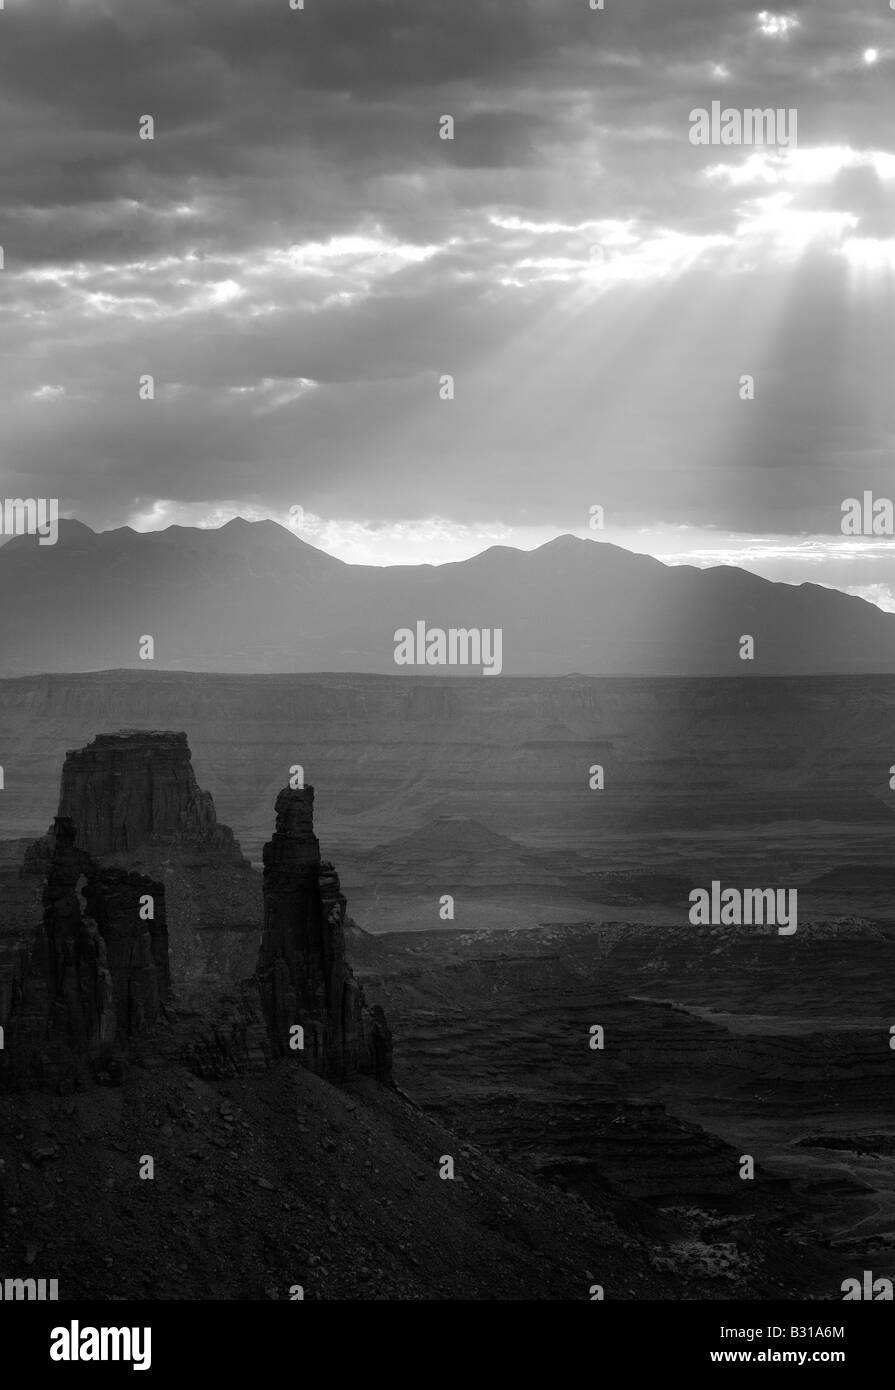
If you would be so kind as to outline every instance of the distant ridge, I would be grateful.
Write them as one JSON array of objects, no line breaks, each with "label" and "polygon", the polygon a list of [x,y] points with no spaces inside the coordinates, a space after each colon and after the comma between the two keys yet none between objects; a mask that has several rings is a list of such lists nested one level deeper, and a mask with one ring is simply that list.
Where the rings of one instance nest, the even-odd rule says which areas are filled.
[{"label": "distant ridge", "polygon": [[562,878],[551,873],[544,856],[491,829],[476,818],[459,815],[443,815],[432,819],[412,832],[375,847],[361,859],[364,872],[379,881],[410,879],[420,885],[489,884],[493,882],[551,884],[559,888],[565,887]]},{"label": "distant ridge", "polygon": [[[395,665],[395,631],[424,622],[430,629],[501,629],[503,675],[772,675],[895,673],[895,618],[867,602],[821,586],[776,584],[733,567],[673,567],[610,544],[563,535],[530,552],[497,545],[465,561],[441,565],[378,567],[351,565],[320,551],[275,522],[235,519],[215,530],[177,526],[146,534],[124,527],[98,534],[74,519],[61,522],[57,546],[38,546],[36,537],[15,537],[0,549],[0,676],[124,669],[245,673],[351,672],[381,674],[482,676],[481,666]],[[740,660],[740,638],[754,637],[755,660]],[[155,641],[152,662],[140,659],[140,641],[146,635]]]}]

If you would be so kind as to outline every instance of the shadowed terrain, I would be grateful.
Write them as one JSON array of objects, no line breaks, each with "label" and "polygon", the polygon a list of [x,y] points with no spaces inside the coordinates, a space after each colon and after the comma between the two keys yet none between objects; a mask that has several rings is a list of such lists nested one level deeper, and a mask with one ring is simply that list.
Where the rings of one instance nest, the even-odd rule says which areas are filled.
[{"label": "shadowed terrain", "polygon": [[[612,1191],[649,1204],[656,1211],[656,1239],[719,1270],[732,1283],[795,1240],[806,1243],[803,1268],[786,1272],[787,1296],[837,1297],[840,1283],[869,1263],[891,1278],[895,1272],[895,1102],[887,982],[895,968],[895,925],[877,929],[851,922],[803,927],[792,941],[763,933],[668,931],[621,923],[495,933],[443,932],[380,937],[354,954],[369,994],[385,1004],[397,1036],[396,1064],[406,1084],[429,1109],[488,1150],[588,1198]],[[756,1180],[741,1181],[738,1160],[746,1153],[755,1159]],[[592,1025],[603,1027],[603,1047],[590,1048]],[[827,1264],[817,1265],[816,1247],[827,1251]]]},{"label": "shadowed terrain", "polygon": [[[212,1175],[186,1189],[198,1226],[214,1229],[230,1270],[241,1248],[252,1276],[229,1272],[223,1285],[231,1298],[307,1280],[321,1297],[582,1297],[607,1269],[607,1296],[839,1298],[842,1279],[892,1273],[895,1203],[890,999],[895,927],[888,780],[895,679],[503,679],[499,682],[365,676],[238,676],[118,672],[0,682],[0,725],[8,756],[2,805],[11,837],[0,845],[5,941],[13,943],[39,919],[45,850],[29,839],[62,810],[100,867],[91,869],[101,898],[119,874],[163,890],[173,984],[163,1017],[98,1087],[3,1097],[7,1228],[14,1242],[34,1228],[61,1261],[53,1220],[35,1217],[44,1165],[65,1160],[60,1189],[130,1152],[145,1123],[174,1140],[179,1183],[192,1162]],[[262,1109],[282,1088],[315,1084],[263,1043],[261,996],[245,987],[257,961],[265,915],[260,846],[270,836],[271,806],[295,763],[318,784],[317,829],[340,869],[312,860],[323,921],[333,911],[369,1005],[382,1006],[393,1040],[397,1092],[360,1088],[375,1150],[354,1173],[354,1139],[345,1135],[342,1176],[332,1178],[348,1206],[317,1208],[316,1187],[267,1175],[283,1143],[313,1166],[300,1107],[262,1135]],[[398,1171],[428,1153],[425,1126],[435,1122],[433,1165],[452,1154],[475,1192],[493,1164],[499,1241],[477,1284],[455,1244],[433,1261],[409,1207],[407,1239],[394,1256],[362,1251],[341,1226],[357,1232],[372,1221],[339,1184],[369,1194],[379,1151]],[[771,929],[691,927],[688,893],[721,877],[727,884],[797,888],[800,925],[791,939]],[[189,721],[199,784],[182,766],[180,744],[158,766],[151,796],[141,799],[139,759],[105,790],[89,758],[174,737],[147,732]],[[305,1212],[291,1246],[334,1251],[313,1276],[280,1249],[267,1258],[272,1189],[280,1212]],[[135,1236],[120,1273],[134,1275],[134,1253],[146,1241],[139,1186],[123,1186],[105,1218],[113,1232],[117,1210]],[[260,1188],[237,1183],[258,1242],[247,1246],[216,1208],[252,1163]],[[177,1287],[202,1298],[221,1275],[206,1251]],[[277,985],[285,944],[266,958],[281,1034],[292,987]],[[62,799],[55,794],[64,751],[84,741],[83,729],[132,731],[98,741],[65,762]],[[82,1262],[76,1239],[64,1269],[85,1287],[104,1288]],[[589,1255],[565,1240],[569,1210],[582,1213]],[[458,1216],[460,1241],[478,1242],[479,1205]],[[344,1105],[332,1087],[313,1093],[326,1115]],[[587,788],[593,762],[606,769],[604,791]],[[402,1199],[395,1187],[370,1198],[385,1209]],[[513,1268],[506,1235],[529,1253]],[[743,1155],[753,1158],[753,1180],[740,1178]],[[208,1130],[217,1103],[224,1132]]]}]

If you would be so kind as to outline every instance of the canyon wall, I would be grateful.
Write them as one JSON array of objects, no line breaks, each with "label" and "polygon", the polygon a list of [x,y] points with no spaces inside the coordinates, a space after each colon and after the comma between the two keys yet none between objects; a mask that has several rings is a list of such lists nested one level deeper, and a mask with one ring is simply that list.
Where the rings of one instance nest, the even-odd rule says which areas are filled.
[{"label": "canyon wall", "polygon": [[[893,823],[888,779],[890,731],[895,712],[895,677],[762,679],[428,678],[349,675],[251,677],[124,671],[0,681],[0,763],[5,767],[5,788],[0,794],[0,837],[42,833],[53,810],[63,752],[105,728],[188,728],[196,773],[253,862],[269,836],[270,808],[295,763],[318,789],[317,830],[338,856],[347,884],[346,855],[403,835],[442,815],[466,815],[531,846],[587,850],[596,868],[623,868],[629,842],[632,856],[654,862],[661,835],[686,833],[717,838],[718,862],[781,821],[787,822],[790,847],[804,848],[807,868],[855,858],[844,828],[815,860],[818,824],[853,827],[865,853],[876,837],[886,857]],[[587,784],[594,762],[605,767],[606,792],[596,795]]]}]

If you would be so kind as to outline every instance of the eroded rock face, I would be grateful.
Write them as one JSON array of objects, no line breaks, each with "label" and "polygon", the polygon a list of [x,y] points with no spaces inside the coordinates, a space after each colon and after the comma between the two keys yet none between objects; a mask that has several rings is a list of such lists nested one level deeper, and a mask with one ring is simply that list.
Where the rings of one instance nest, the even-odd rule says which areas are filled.
[{"label": "eroded rock face", "polygon": [[0,1067],[6,1080],[65,1081],[125,1058],[132,1043],[146,1033],[160,1018],[170,989],[164,886],[116,866],[103,866],[76,844],[74,825],[69,818],[57,818],[48,836],[34,847],[23,871],[26,880],[44,868],[42,920],[19,931],[0,998],[0,1019],[5,1041]]},{"label": "eroded rock face", "polygon": [[[7,1043],[0,1055],[0,1076],[17,1084],[80,1078],[126,1061],[177,1062],[216,1078],[265,1069],[277,1057],[292,1056],[319,1075],[338,1082],[360,1074],[391,1081],[392,1038],[382,1008],[369,1009],[346,958],[346,901],[333,865],[323,862],[313,827],[313,788],[281,792],[276,803],[276,832],[264,851],[264,883],[243,859],[230,830],[217,824],[211,797],[197,788],[185,734],[125,732],[101,737],[66,758],[60,806],[73,814],[58,816],[47,835],[29,845],[19,869],[5,867],[10,910],[0,901],[0,1022]],[[177,1007],[165,1011],[172,975],[177,987]],[[173,918],[170,951],[166,911]]]},{"label": "eroded rock face", "polygon": [[128,853],[144,845],[204,845],[241,864],[243,858],[229,827],[218,824],[211,794],[198,788],[185,733],[126,731],[98,736],[85,748],[67,752],[64,763],[58,815],[72,819],[78,846],[95,856]]},{"label": "eroded rock face", "polygon": [[391,1072],[391,1036],[381,1009],[374,1013],[366,1007],[362,990],[345,959],[345,900],[333,865],[321,861],[318,841],[313,831],[313,787],[280,791],[276,801],[276,832],[263,851],[264,928],[257,969],[257,978],[273,1054],[289,1055],[291,1030],[300,1025],[304,1034],[303,1061],[318,1074],[337,1080],[362,1072],[388,1082]]},{"label": "eroded rock face", "polygon": [[73,820],[78,846],[107,864],[114,863],[163,883],[166,889],[172,962],[178,992],[189,1004],[204,1004],[225,984],[234,985],[254,971],[261,931],[261,877],[245,861],[230,828],[217,821],[212,795],[198,787],[185,732],[124,730],[97,736],[87,747],[67,752],[62,774],[59,815]]}]

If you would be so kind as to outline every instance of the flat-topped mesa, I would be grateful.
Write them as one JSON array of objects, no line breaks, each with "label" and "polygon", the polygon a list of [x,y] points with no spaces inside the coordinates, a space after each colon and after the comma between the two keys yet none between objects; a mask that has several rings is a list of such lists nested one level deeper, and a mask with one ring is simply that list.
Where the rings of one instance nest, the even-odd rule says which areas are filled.
[{"label": "flat-topped mesa", "polygon": [[386,1083],[391,1080],[391,1036],[381,1008],[367,1009],[362,990],[345,958],[345,902],[334,867],[320,860],[319,842],[313,832],[313,787],[298,790],[284,789],[275,800],[276,832],[263,849],[264,928],[256,973],[272,1048],[277,1056],[290,1055],[290,1039],[297,1024],[302,1029],[303,1043],[299,1055],[311,1070],[332,1080],[343,1080],[362,1072]]},{"label": "flat-topped mesa", "polygon": [[198,788],[185,733],[123,730],[115,734],[100,734],[87,747],[67,752],[63,770],[58,815],[73,821],[78,847],[94,855],[127,854],[146,844],[167,845],[202,844],[241,864],[243,858],[230,828],[218,823],[211,794]]}]

